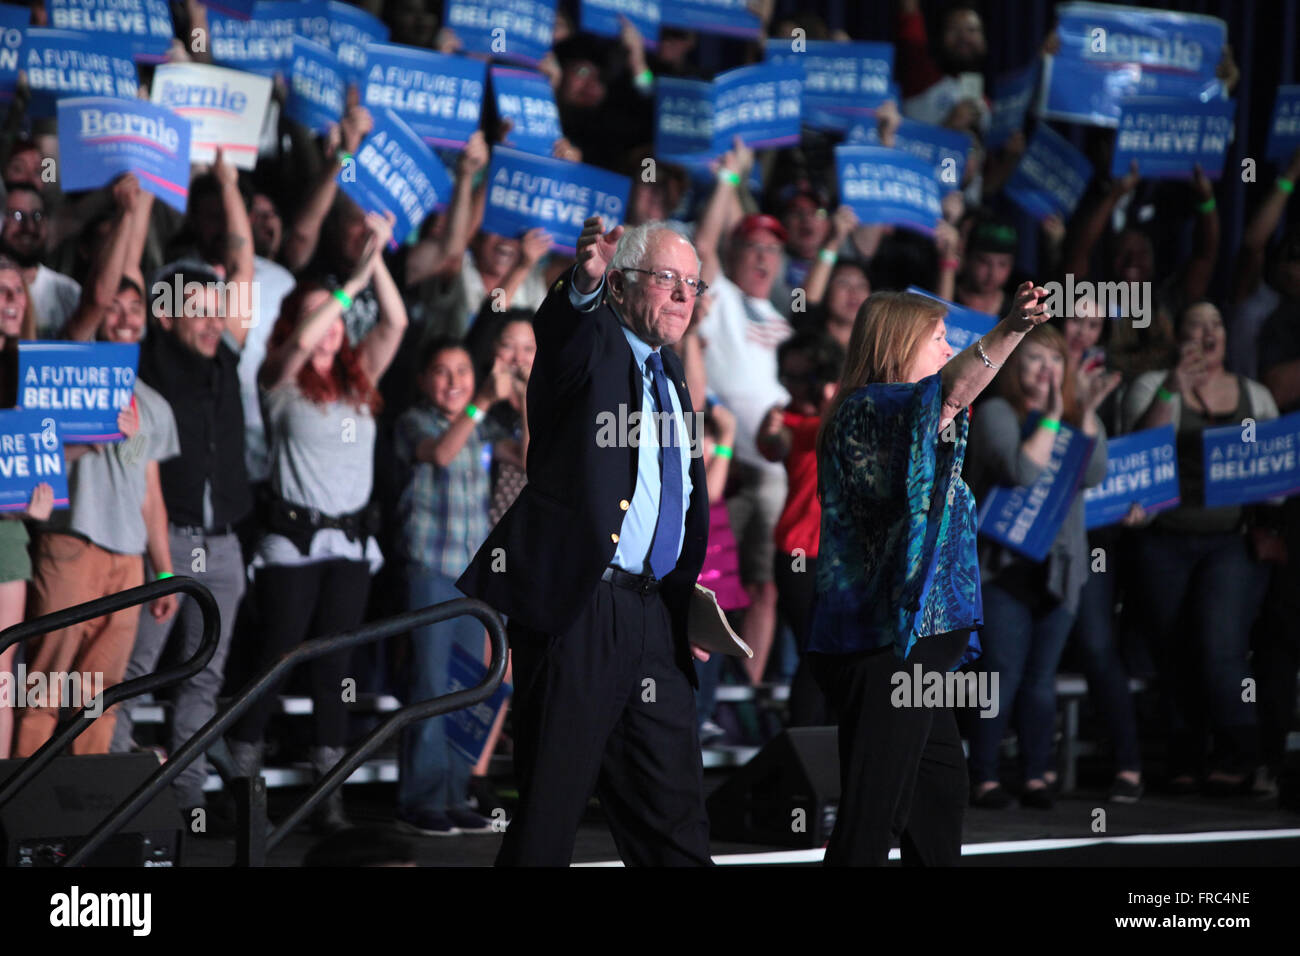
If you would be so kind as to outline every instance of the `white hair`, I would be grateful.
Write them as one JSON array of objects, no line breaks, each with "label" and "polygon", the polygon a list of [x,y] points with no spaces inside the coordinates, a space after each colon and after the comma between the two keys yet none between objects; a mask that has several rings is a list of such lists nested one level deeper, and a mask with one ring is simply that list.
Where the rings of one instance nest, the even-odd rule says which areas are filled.
[{"label": "white hair", "polygon": [[623,234],[620,238],[611,261],[611,269],[636,269],[645,267],[651,240],[657,233],[666,232],[686,240],[696,258],[698,272],[701,264],[699,256],[684,229],[677,224],[663,220],[646,222],[632,227],[625,227]]}]

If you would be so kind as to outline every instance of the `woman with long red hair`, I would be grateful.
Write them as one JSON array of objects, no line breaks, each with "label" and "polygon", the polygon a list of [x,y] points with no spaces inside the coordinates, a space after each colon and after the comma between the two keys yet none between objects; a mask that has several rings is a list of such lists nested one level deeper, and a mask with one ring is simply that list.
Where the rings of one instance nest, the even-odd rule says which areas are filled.
[{"label": "woman with long red hair", "polygon": [[[315,283],[300,284],[283,302],[258,379],[270,452],[272,498],[266,518],[267,533],[258,544],[253,562],[255,598],[262,629],[258,668],[266,666],[304,640],[346,630],[362,622],[373,569],[380,563],[370,511],[377,412],[381,404],[376,385],[394,358],[408,322],[401,295],[381,256],[392,234],[392,217],[366,216],[369,240],[357,268],[342,288],[333,290]],[[337,762],[346,744],[347,714],[339,692],[349,664],[349,654],[332,654],[309,664],[313,701],[314,742],[309,755],[318,778]],[[238,774],[253,776],[261,763],[263,733],[276,699],[272,692],[249,710],[232,731],[230,746]],[[342,316],[353,296],[372,283],[379,303],[379,321],[354,348],[349,343]],[[338,789],[312,819],[318,830],[331,831],[347,826]]]}]

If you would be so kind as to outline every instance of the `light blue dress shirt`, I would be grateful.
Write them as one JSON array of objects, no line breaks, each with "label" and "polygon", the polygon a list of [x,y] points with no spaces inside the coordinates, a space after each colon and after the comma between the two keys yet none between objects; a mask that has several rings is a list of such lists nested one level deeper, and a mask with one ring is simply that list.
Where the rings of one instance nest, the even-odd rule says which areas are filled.
[{"label": "light blue dress shirt", "polygon": [[[660,437],[653,390],[653,377],[646,365],[646,360],[654,349],[638,337],[625,325],[620,325],[642,374],[641,422],[655,424],[638,430],[638,458],[636,487],[620,528],[618,544],[611,563],[631,573],[648,574],[648,559],[658,519],[661,488],[660,469]],[[677,529],[676,553],[679,557],[684,537],[684,518],[688,510],[693,485],[690,474],[691,434],[686,427],[676,384],[670,381],[669,391],[678,439],[678,452],[683,475],[681,512],[683,525]],[[571,304],[581,312],[594,308],[604,290],[604,280],[591,295],[582,295],[571,281],[569,291]],[[630,440],[630,435],[620,435],[620,440]],[[697,447],[703,436],[696,436]]]}]

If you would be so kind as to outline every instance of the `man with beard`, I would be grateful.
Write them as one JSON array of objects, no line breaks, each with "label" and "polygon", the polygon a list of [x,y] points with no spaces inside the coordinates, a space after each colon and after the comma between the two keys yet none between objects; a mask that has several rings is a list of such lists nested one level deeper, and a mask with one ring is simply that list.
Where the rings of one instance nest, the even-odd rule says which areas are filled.
[{"label": "man with beard", "polygon": [[960,130],[987,130],[990,113],[983,96],[983,71],[987,50],[984,29],[979,12],[971,3],[956,2],[946,8],[941,19],[941,32],[937,48],[931,49],[919,0],[900,0],[896,39],[898,74],[903,100],[902,112],[910,119]]},{"label": "man with beard", "polygon": [[80,285],[69,277],[46,267],[42,262],[46,252],[48,224],[44,199],[39,191],[28,183],[6,182],[5,218],[0,233],[0,252],[18,263],[28,288],[37,319],[37,330],[39,338],[57,338],[66,321],[77,308],[81,295]]}]

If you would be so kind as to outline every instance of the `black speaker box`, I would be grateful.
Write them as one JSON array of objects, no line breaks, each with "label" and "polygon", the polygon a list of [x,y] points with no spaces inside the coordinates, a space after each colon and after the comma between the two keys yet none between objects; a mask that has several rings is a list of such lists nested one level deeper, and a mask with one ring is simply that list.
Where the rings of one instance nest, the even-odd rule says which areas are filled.
[{"label": "black speaker box", "polygon": [[833,828],[840,795],[837,731],[834,726],[785,729],[708,798],[707,805],[713,839],[796,848],[817,848],[825,845]]},{"label": "black speaker box", "polygon": [[[86,837],[160,766],[153,753],[64,756],[54,760],[0,809],[0,846],[5,867],[57,866],[79,847]],[[89,858],[88,865],[124,867],[179,866],[183,819],[169,785]],[[26,760],[0,760],[0,782],[8,779]]]}]

